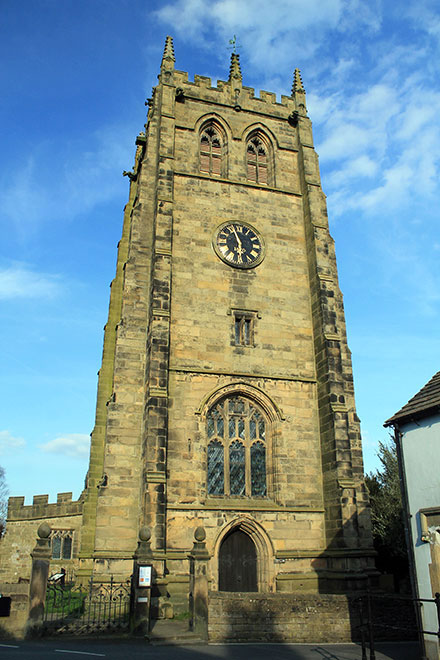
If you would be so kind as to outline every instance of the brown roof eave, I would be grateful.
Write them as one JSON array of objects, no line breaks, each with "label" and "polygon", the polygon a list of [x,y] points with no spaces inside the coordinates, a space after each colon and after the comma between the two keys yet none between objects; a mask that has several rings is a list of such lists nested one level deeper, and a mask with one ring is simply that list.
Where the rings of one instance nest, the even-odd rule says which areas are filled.
[{"label": "brown roof eave", "polygon": [[440,412],[440,405],[436,405],[427,408],[418,412],[413,412],[409,414],[400,415],[396,415],[390,418],[384,422],[383,426],[386,428],[392,426],[400,426],[407,423],[414,422],[421,419],[431,416]]}]

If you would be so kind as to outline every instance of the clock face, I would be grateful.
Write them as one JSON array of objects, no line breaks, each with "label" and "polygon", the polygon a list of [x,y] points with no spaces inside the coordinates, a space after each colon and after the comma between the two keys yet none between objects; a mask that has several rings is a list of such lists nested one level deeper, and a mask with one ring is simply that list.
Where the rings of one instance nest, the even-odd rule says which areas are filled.
[{"label": "clock face", "polygon": [[251,268],[261,263],[264,255],[262,238],[254,228],[247,224],[238,222],[228,222],[222,224],[217,230],[213,242],[214,248],[218,256],[226,263],[234,267],[241,268]]}]

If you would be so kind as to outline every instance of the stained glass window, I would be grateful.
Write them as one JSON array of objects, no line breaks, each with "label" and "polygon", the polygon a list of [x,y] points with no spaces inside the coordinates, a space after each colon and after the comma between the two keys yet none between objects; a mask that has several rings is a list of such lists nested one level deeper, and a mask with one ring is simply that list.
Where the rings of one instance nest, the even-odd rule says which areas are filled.
[{"label": "stained glass window", "polygon": [[207,414],[207,434],[209,441],[207,455],[207,489],[209,495],[219,495],[263,497],[267,495],[267,473],[266,420],[255,405],[241,395],[234,395],[225,398],[213,406]]},{"label": "stained glass window", "polygon": [[222,443],[216,440],[213,441],[208,444],[208,493],[214,495],[222,495],[224,492],[224,449]]}]

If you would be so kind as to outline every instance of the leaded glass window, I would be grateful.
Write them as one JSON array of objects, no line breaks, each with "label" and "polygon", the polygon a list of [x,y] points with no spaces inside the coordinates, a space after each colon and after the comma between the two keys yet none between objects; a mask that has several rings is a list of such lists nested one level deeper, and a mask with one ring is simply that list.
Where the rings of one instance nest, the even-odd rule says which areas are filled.
[{"label": "leaded glass window", "polygon": [[72,547],[73,539],[72,534],[74,533],[70,530],[54,530],[52,533],[51,539],[52,559],[59,559],[70,560],[72,557]]},{"label": "leaded glass window", "polygon": [[62,559],[71,559],[72,555],[72,537],[68,535],[66,535],[63,540],[62,547]]},{"label": "leaded glass window", "polygon": [[208,493],[215,495],[224,495],[224,449],[222,443],[217,440],[211,441],[208,446]]},{"label": "leaded glass window", "polygon": [[52,558],[55,559],[60,559],[61,557],[61,537],[59,536],[54,536],[52,540]]},{"label": "leaded glass window", "polygon": [[221,400],[210,409],[206,418],[208,442],[207,457],[207,490],[209,495],[218,495],[263,497],[267,495],[267,469],[266,420],[263,414],[252,401],[240,395],[232,395]]},{"label": "leaded glass window", "polygon": [[245,495],[245,449],[242,443],[241,443],[236,440],[230,444],[229,449],[230,479],[230,491],[231,495]]},{"label": "leaded glass window", "polygon": [[251,447],[251,494],[254,496],[262,496],[266,495],[266,482],[265,478],[266,472],[266,451],[264,443],[260,441],[257,441]]}]

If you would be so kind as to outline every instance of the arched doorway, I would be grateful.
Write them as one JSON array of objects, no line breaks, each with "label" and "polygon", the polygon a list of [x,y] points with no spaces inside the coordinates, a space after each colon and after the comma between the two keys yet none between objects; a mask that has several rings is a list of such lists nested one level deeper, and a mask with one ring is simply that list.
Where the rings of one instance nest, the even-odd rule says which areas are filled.
[{"label": "arched doorway", "polygon": [[236,529],[227,535],[221,543],[219,554],[219,591],[242,592],[258,592],[257,573],[257,554],[255,545],[249,535],[239,529]]}]

